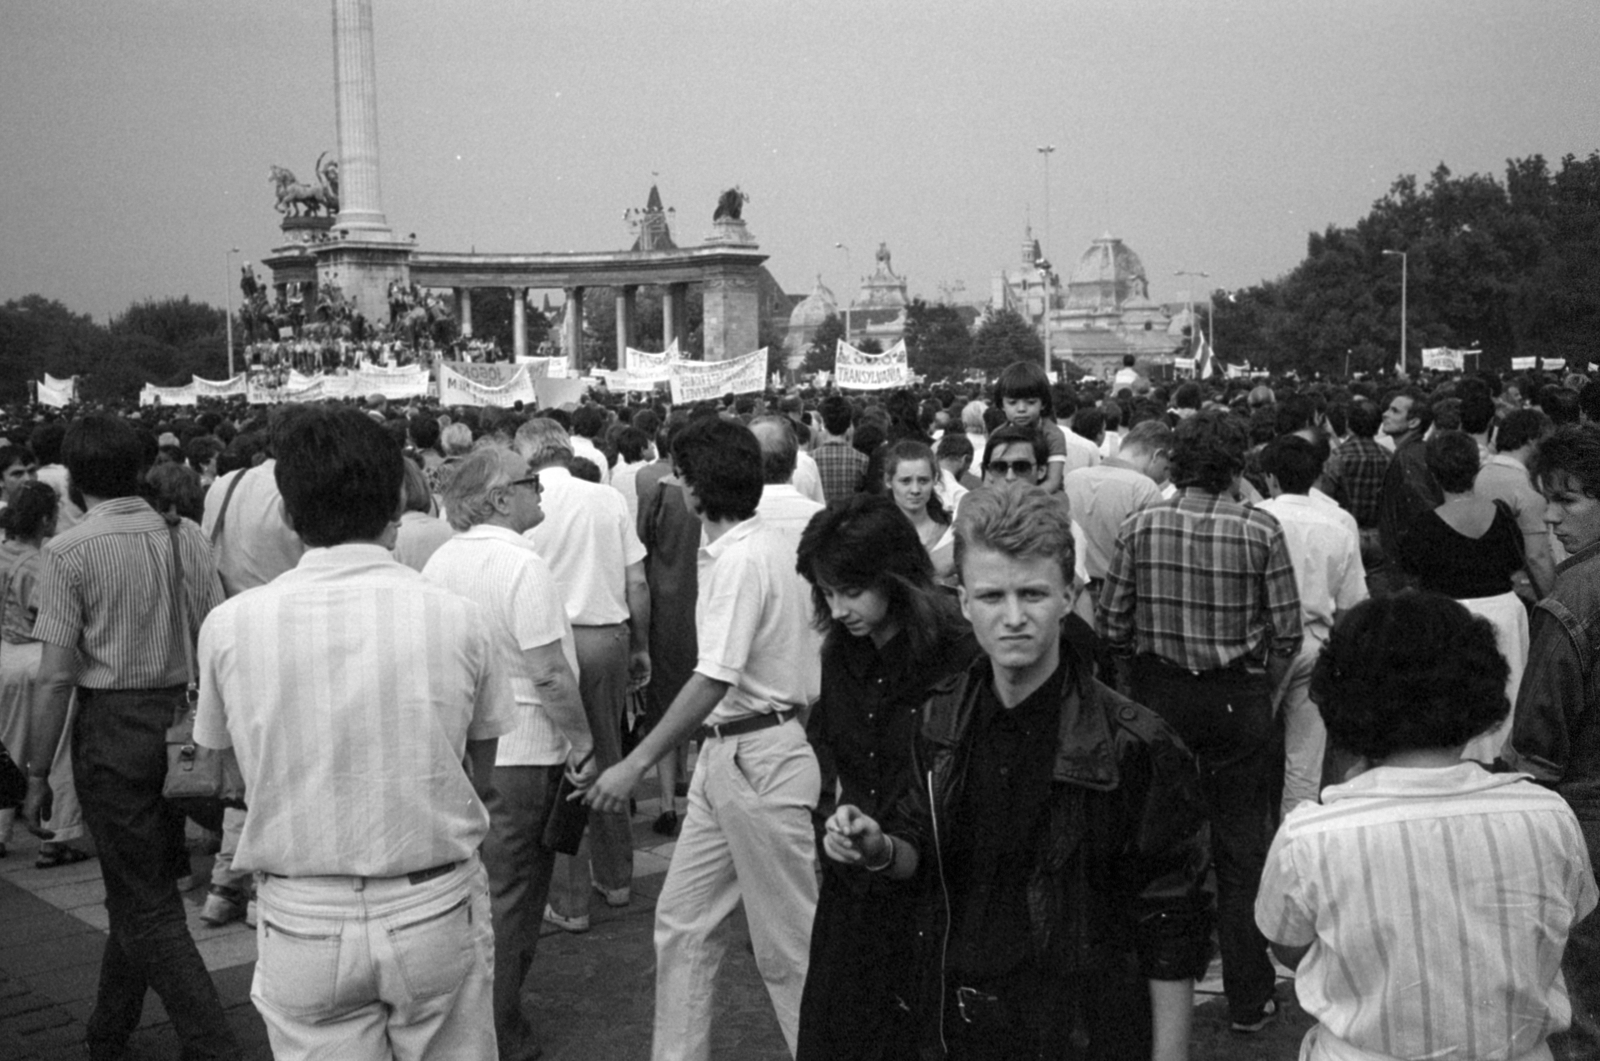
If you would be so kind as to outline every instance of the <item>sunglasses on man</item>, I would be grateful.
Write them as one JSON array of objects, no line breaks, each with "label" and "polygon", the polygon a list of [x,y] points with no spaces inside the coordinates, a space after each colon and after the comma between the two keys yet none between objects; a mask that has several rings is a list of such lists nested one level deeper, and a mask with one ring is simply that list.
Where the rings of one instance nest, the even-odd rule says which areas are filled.
[{"label": "sunglasses on man", "polygon": [[985,467],[987,471],[1003,477],[1010,475],[1020,478],[1032,477],[1037,466],[1034,461],[1020,459],[1011,461],[999,460],[990,460]]},{"label": "sunglasses on man", "polygon": [[510,488],[525,485],[531,486],[537,492],[542,492],[542,486],[540,482],[539,476],[536,474],[531,476],[514,480],[507,484]]}]

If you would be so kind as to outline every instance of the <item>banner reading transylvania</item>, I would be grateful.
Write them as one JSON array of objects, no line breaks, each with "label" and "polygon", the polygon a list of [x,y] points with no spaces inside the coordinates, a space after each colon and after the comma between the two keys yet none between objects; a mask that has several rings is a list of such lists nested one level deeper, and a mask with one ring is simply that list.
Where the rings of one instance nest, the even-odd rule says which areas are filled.
[{"label": "banner reading transylvania", "polygon": [[760,393],[765,389],[767,347],[763,348],[741,357],[722,361],[679,361],[675,363],[671,377],[672,403],[680,404],[717,399],[729,393]]},{"label": "banner reading transylvania", "polygon": [[864,353],[841,339],[837,341],[835,364],[836,386],[840,389],[867,390],[888,389],[910,385],[911,379],[904,340],[899,341],[887,351],[877,355]]}]

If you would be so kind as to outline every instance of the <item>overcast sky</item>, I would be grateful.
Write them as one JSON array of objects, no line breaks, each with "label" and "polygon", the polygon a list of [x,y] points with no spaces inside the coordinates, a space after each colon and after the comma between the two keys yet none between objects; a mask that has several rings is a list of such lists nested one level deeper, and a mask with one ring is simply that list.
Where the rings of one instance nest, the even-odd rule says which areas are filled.
[{"label": "overcast sky", "polygon": [[[1155,299],[1177,299],[1188,285],[1175,270],[1208,271],[1213,287],[1240,287],[1282,274],[1303,258],[1307,232],[1355,222],[1401,173],[1503,172],[1507,157],[1586,155],[1600,146],[1600,4],[1592,0],[1230,0],[1034,0],[1030,3],[640,0],[378,0],[374,3],[383,206],[396,234],[416,233],[423,250],[517,251],[622,249],[632,243],[622,212],[643,203],[654,173],[682,244],[700,241],[720,190],[738,183],[751,197],[744,216],[786,290],[808,292],[817,274],[841,296],[886,241],[913,294],[936,298],[942,285],[965,284],[961,299],[986,298],[994,270],[1014,265],[1029,216],[1052,259],[1067,271],[1092,239],[1109,229],[1142,257]],[[221,304],[229,247],[256,261],[280,241],[267,168],[276,162],[308,180],[320,152],[336,148],[329,0],[0,0],[0,301],[36,291],[101,319],[140,298],[185,295]],[[1048,233],[1042,144],[1051,144]]]}]

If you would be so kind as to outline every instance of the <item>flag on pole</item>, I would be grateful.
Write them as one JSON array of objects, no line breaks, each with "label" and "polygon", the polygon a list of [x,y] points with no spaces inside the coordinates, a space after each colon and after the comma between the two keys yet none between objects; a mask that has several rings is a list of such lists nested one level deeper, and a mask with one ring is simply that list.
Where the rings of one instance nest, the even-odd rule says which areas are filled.
[{"label": "flag on pole", "polygon": [[1214,353],[1203,332],[1199,332],[1196,347],[1195,356],[1196,376],[1200,379],[1208,379],[1215,373]]}]

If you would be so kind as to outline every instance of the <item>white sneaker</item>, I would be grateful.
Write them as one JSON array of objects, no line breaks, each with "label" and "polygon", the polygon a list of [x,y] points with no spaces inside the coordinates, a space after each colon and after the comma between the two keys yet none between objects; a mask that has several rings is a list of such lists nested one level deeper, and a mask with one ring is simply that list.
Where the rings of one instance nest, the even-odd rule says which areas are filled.
[{"label": "white sneaker", "polygon": [[578,934],[589,931],[591,927],[590,917],[586,914],[570,917],[562,916],[547,904],[544,914],[544,920],[569,933]]},{"label": "white sneaker", "polygon": [[615,908],[627,907],[631,902],[631,888],[626,886],[618,889],[607,889],[596,882],[592,882],[593,889],[602,895],[607,906]]}]

